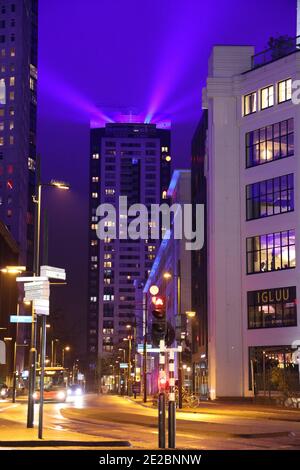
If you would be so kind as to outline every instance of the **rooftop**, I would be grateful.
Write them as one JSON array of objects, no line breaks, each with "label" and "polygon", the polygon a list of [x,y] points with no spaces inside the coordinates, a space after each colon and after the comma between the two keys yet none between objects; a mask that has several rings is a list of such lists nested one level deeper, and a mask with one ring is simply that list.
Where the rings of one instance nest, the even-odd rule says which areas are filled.
[{"label": "rooftop", "polygon": [[300,36],[293,37],[284,36],[280,36],[276,38],[271,38],[269,42],[270,47],[263,51],[252,56],[251,70],[256,69],[280,59],[296,52],[300,51]]}]

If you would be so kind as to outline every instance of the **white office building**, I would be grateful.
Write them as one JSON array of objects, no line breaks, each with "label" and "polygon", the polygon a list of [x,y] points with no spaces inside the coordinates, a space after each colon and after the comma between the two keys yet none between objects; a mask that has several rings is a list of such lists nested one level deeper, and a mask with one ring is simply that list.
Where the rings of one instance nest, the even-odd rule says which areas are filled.
[{"label": "white office building", "polygon": [[300,50],[291,41],[282,48],[276,46],[262,55],[254,55],[253,46],[214,46],[209,62],[207,84],[203,92],[203,108],[208,109],[208,130],[206,160],[208,233],[208,368],[210,397],[246,397],[265,394],[275,395],[285,382],[291,390],[299,390],[299,365],[296,351],[300,341],[300,309],[296,301],[300,291],[300,277],[299,264],[296,254],[300,252],[300,131],[300,106],[293,103],[292,96],[293,81],[300,79]]}]

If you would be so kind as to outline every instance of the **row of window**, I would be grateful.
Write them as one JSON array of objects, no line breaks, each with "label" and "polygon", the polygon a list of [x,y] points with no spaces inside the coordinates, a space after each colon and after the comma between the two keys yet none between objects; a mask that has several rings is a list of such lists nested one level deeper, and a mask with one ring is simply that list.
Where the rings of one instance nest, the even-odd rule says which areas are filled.
[{"label": "row of window", "polygon": [[286,269],[295,268],[296,264],[295,241],[295,230],[286,230],[288,231],[276,232],[247,238],[246,244],[247,260],[247,274],[259,273]]},{"label": "row of window", "polygon": [[293,174],[289,174],[251,184],[246,186],[246,216],[247,220],[251,220],[289,212],[294,210],[294,179]]},{"label": "row of window", "polygon": [[276,160],[294,155],[294,120],[292,118],[272,125],[266,126],[247,133],[246,136],[246,166],[248,168],[266,163]]},{"label": "row of window", "polygon": [[259,109],[263,110],[274,106],[276,99],[275,94],[275,90],[277,90],[277,101],[279,104],[292,99],[292,81],[289,77],[289,79],[283,80],[277,83],[277,86],[271,85],[263,88],[258,91],[259,92],[255,91],[243,96],[243,112],[245,116],[255,113],[258,109],[257,96],[259,97]]}]

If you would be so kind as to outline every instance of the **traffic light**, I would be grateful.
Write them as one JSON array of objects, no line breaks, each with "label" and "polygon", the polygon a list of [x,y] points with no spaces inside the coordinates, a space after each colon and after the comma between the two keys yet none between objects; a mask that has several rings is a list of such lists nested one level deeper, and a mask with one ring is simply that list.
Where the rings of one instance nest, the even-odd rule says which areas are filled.
[{"label": "traffic light", "polygon": [[166,304],[164,296],[153,296],[152,299],[153,308],[152,313],[153,316],[152,321],[152,331],[151,333],[152,337],[152,341],[155,346],[159,346],[160,340],[164,340],[166,336],[167,329],[166,314]]},{"label": "traffic light", "polygon": [[169,385],[167,380],[167,376],[165,371],[159,371],[158,382],[158,388],[160,393],[164,392],[168,389]]}]

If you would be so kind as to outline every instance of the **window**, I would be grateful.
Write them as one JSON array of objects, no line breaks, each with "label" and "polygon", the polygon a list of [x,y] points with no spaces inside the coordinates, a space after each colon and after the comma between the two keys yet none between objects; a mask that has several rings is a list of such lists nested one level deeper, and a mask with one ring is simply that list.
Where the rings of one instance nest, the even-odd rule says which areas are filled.
[{"label": "window", "polygon": [[274,86],[272,85],[265,88],[261,89],[261,109],[265,109],[273,106],[274,104]]},{"label": "window", "polygon": [[294,155],[294,119],[293,118],[248,132],[246,135],[246,164],[247,168]]},{"label": "window", "polygon": [[256,96],[257,96],[256,92],[254,92],[244,96],[244,115],[248,115],[256,112],[257,110]]},{"label": "window", "polygon": [[92,156],[93,159],[99,159],[99,154],[98,153],[94,153]]},{"label": "window", "polygon": [[275,271],[284,269],[295,268],[296,264],[295,241],[295,230],[288,230],[286,231],[271,233],[247,238],[246,242],[247,260],[247,274],[259,273]]},{"label": "window", "polygon": [[252,184],[246,186],[246,216],[247,220],[251,220],[270,216],[293,211],[294,209],[294,181],[293,174],[289,174]]},{"label": "window", "polygon": [[10,56],[13,57],[15,57],[15,48],[11,48],[10,52]]},{"label": "window", "polygon": [[285,287],[283,288],[270,289],[266,290],[252,291],[247,293],[248,319],[248,329],[263,328],[286,327],[297,325],[296,287]]},{"label": "window", "polygon": [[281,103],[286,101],[291,100],[292,90],[292,81],[291,79],[287,79],[287,80],[280,81],[278,84],[278,102]]}]

